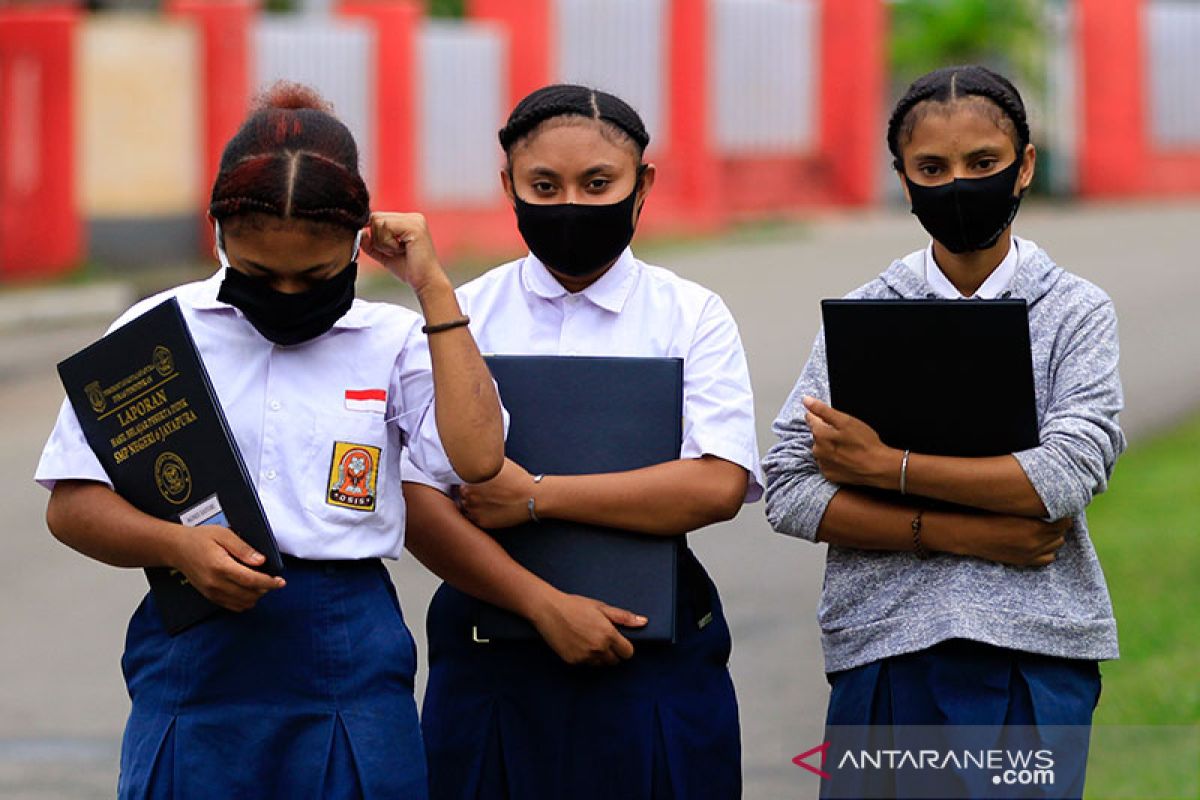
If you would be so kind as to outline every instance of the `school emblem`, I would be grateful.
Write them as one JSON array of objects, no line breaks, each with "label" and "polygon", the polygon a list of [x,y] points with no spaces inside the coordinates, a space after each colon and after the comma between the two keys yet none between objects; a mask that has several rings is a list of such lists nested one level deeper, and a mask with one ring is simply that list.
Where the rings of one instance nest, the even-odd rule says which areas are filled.
[{"label": "school emblem", "polygon": [[182,504],[189,499],[192,488],[192,482],[189,469],[181,457],[170,451],[161,453],[157,458],[154,467],[154,474],[157,487],[163,497],[169,502],[177,505]]},{"label": "school emblem", "polygon": [[377,447],[344,442],[334,442],[326,502],[331,505],[372,513],[376,509],[377,481],[381,450]]},{"label": "school emblem", "polygon": [[106,407],[106,399],[98,381],[87,384],[84,388],[85,393],[93,410],[97,413],[102,413]]},{"label": "school emblem", "polygon": [[158,373],[164,377],[170,374],[174,370],[173,357],[170,350],[164,346],[160,345],[155,347],[152,356],[153,364]]}]

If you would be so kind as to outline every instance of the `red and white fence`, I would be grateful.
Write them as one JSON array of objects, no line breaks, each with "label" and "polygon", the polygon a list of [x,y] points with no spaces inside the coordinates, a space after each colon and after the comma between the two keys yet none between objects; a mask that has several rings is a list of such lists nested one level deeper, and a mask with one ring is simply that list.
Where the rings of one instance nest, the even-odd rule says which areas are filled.
[{"label": "red and white fence", "polygon": [[[319,0],[322,11],[282,18],[260,13],[256,0],[166,0],[165,13],[192,26],[198,37],[198,144],[185,194],[195,191],[195,216],[206,243],[211,235],[201,217],[222,147],[243,120],[252,91],[277,77],[307,81],[329,97],[360,143],[363,166],[377,207],[425,211],[444,256],[474,250],[496,256],[521,246],[497,174],[502,162],[495,133],[516,101],[542,84],[570,80],[613,91],[638,107],[653,137],[648,156],[661,170],[643,222],[650,231],[706,231],[738,218],[811,208],[871,204],[879,195],[884,107],[886,0],[469,0],[465,21],[426,20],[417,0]],[[1062,181],[1087,196],[1200,193],[1200,95],[1193,86],[1200,69],[1200,6],[1178,0],[1073,0],[1059,21],[1072,46],[1056,49],[1051,102],[1070,118],[1052,126]],[[78,182],[103,171],[77,169],[77,159],[99,151],[77,141],[89,134],[73,121],[82,84],[75,80],[79,28],[93,23],[75,11],[44,4],[0,7],[0,279],[53,274],[78,262],[84,252]]]},{"label": "red and white fence", "polygon": [[82,227],[75,203],[74,91],[73,37],[78,17],[71,9],[39,10],[0,7],[0,281],[36,275],[52,275],[75,265],[81,250]]},{"label": "red and white fence", "polygon": [[[660,165],[660,178],[644,219],[651,230],[707,231],[735,216],[833,204],[862,204],[873,200],[882,89],[884,17],[882,0],[468,0],[468,19],[456,22],[425,20],[416,0],[347,0],[325,3],[326,12],[282,17],[261,14],[254,0],[167,0],[166,14],[194,25],[199,37],[199,150],[191,167],[201,174],[194,207],[203,245],[212,241],[201,216],[222,148],[244,117],[253,91],[279,77],[310,83],[329,98],[360,144],[362,166],[379,208],[416,208],[428,214],[443,254],[518,250],[519,240],[497,178],[502,159],[494,134],[517,99],[546,82],[574,81],[613,91],[638,108],[654,138],[648,156]],[[0,186],[0,276],[52,271],[81,259],[81,223],[72,164],[74,142],[71,30],[89,19],[41,5],[35,13],[0,9]]]},{"label": "red and white fence", "polygon": [[1081,122],[1079,134],[1079,192],[1086,196],[1099,197],[1200,194],[1200,98],[1197,82],[1200,77],[1200,6],[1176,0],[1076,0],[1081,73]]}]

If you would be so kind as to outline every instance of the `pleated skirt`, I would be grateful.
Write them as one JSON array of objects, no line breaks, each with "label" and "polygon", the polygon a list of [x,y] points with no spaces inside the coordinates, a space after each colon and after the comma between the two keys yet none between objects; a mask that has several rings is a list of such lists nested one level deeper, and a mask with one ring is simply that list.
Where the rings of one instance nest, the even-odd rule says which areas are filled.
[{"label": "pleated skirt", "polygon": [[570,800],[697,798],[724,800],[741,797],[741,749],[737,702],[727,666],[732,644],[715,586],[690,552],[685,550],[683,570],[702,592],[698,603],[693,592],[681,592],[675,645],[637,643],[634,658],[614,667],[569,666],[543,643],[475,643],[472,638],[476,602],[445,584],[434,595],[428,614],[430,673],[421,719],[429,761],[431,797],[437,800]]},{"label": "pleated skirt", "polygon": [[[1102,688],[1096,661],[1059,658],[998,647],[965,639],[951,639],[919,652],[896,656],[828,675],[831,689],[826,732],[833,761],[826,768],[832,777],[822,782],[822,798],[992,798],[1079,798],[1083,794],[1091,721]],[[923,749],[961,753],[992,753],[994,769],[856,769],[853,761],[843,761],[846,752],[918,752]],[[1034,776],[1033,769],[1049,765],[1052,776]]]},{"label": "pleated skirt", "polygon": [[286,558],[287,587],[267,594],[252,610],[241,614],[223,613],[173,637],[163,632],[152,596],[147,595],[130,621],[122,666],[132,705],[123,740],[118,796],[123,799],[230,800],[235,798],[311,800],[427,798],[425,761],[413,693],[416,652],[388,574],[379,560],[318,562]]}]

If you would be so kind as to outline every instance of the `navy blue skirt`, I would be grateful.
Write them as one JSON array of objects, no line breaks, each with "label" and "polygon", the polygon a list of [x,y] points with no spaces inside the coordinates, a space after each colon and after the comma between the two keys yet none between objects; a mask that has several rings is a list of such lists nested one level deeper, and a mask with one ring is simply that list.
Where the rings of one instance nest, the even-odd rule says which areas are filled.
[{"label": "navy blue skirt", "polygon": [[[740,736],[736,698],[727,666],[732,643],[716,589],[689,550],[682,563],[698,593],[681,592],[676,645],[637,643],[634,658],[613,667],[568,666],[543,642],[479,644],[472,641],[475,601],[445,584],[435,594],[428,613],[430,671],[422,717],[429,767],[431,796],[437,800],[516,800],[694,798],[721,800],[741,797]],[[710,607],[711,621],[700,624]]]},{"label": "navy blue skirt", "polygon": [[[1096,661],[1066,659],[1001,648],[971,640],[952,639],[918,652],[900,655],[828,675],[831,693],[826,721],[830,779],[822,782],[822,798],[881,797],[907,798],[946,797],[1078,798],[1082,796],[1091,721],[1102,688]],[[962,752],[997,751],[1000,768],[949,770],[944,761],[941,768],[868,769],[844,759],[846,752],[907,751],[918,752],[922,749]],[[1050,770],[1039,777],[1034,771],[1047,765]],[[1025,753],[1044,754],[1025,760]],[[952,793],[957,784],[962,794]]]},{"label": "navy blue skirt", "polygon": [[252,610],[241,614],[223,613],[171,638],[162,629],[152,596],[146,596],[131,620],[122,665],[132,705],[122,747],[119,798],[239,799],[244,798],[423,798],[428,796],[424,757],[413,695],[415,649],[387,572],[379,560],[314,562],[285,558],[286,588],[268,593]]}]

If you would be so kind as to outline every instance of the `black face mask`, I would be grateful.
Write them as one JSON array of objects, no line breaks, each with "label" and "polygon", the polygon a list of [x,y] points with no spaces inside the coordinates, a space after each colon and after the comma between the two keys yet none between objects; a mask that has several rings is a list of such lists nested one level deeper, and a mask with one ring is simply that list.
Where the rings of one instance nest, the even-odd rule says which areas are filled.
[{"label": "black face mask", "polygon": [[601,205],[577,204],[534,204],[526,202],[514,194],[518,228],[526,244],[542,263],[560,273],[574,277],[590,275],[614,261],[629,244],[634,232],[633,214],[637,198],[637,191],[643,169],[638,169],[639,180],[629,195],[617,203]]},{"label": "black face mask", "polygon": [[957,178],[949,183],[936,186],[921,186],[905,177],[912,204],[912,212],[931,236],[953,254],[986,249],[995,244],[1014,219],[1022,197],[1013,193],[1022,163],[1019,157],[1012,165],[995,174],[986,177],[965,179]]},{"label": "black face mask", "polygon": [[312,289],[299,293],[286,293],[275,290],[265,280],[251,277],[229,266],[218,231],[218,251],[226,271],[217,299],[240,310],[260,334],[279,345],[293,345],[310,340],[328,331],[350,308],[354,300],[357,262],[352,260],[348,266],[332,277],[318,282]]}]

